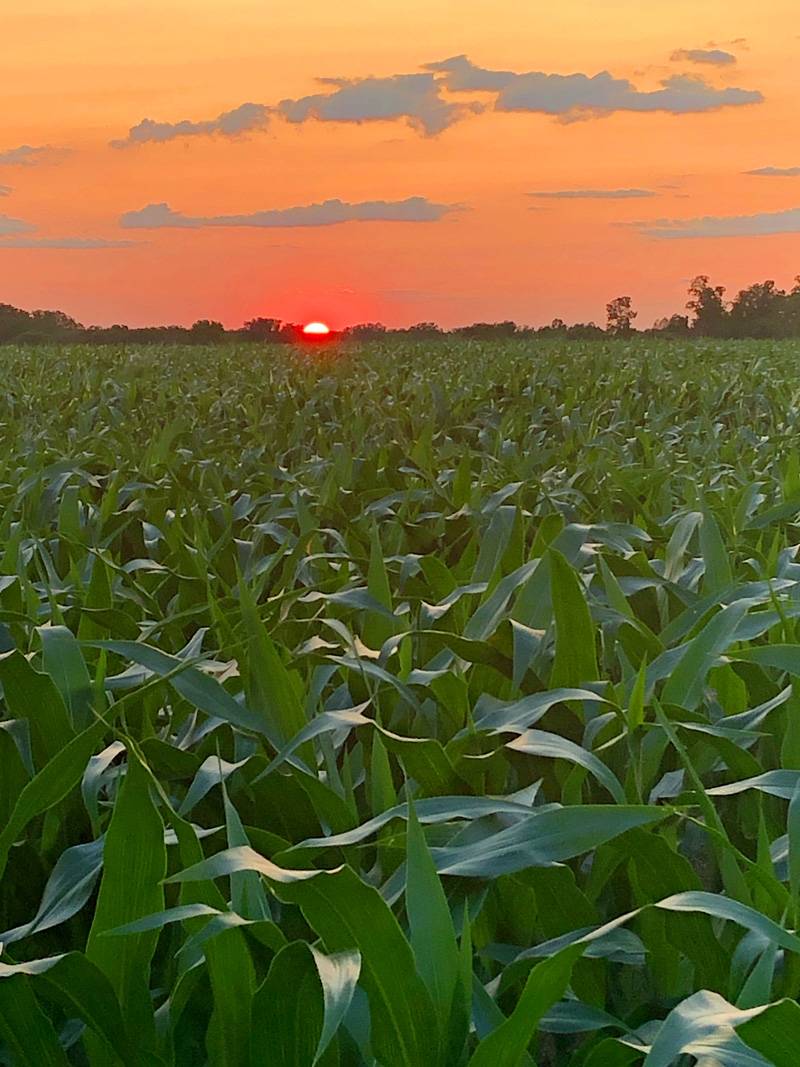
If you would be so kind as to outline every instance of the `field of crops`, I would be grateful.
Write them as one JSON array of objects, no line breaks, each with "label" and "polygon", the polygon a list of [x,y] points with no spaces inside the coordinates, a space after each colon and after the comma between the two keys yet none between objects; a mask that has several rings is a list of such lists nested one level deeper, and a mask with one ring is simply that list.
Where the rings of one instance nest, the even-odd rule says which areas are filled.
[{"label": "field of crops", "polygon": [[797,1067],[800,1054],[800,557],[800,348],[792,343],[441,343],[297,352],[278,347],[1,349],[0,442],[0,1062],[18,1067],[312,1067],[614,1067],[700,1064],[704,1067]]}]

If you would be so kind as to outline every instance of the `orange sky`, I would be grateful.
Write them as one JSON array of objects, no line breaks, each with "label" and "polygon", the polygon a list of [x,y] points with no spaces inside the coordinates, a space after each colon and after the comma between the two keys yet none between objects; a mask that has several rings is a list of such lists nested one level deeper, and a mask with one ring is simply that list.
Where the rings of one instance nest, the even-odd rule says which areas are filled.
[{"label": "orange sky", "polygon": [[[202,315],[234,325],[258,314],[296,320],[323,318],[336,327],[369,319],[399,325],[432,318],[446,325],[503,318],[538,324],[556,317],[603,320],[606,300],[629,292],[644,324],[683,305],[688,278],[703,271],[732,289],[769,276],[786,286],[800,269],[800,222],[780,221],[777,235],[673,238],[649,237],[635,222],[769,214],[800,208],[800,176],[746,176],[751,168],[800,166],[796,5],[785,0],[708,1],[570,0],[546,6],[524,0],[298,0],[293,5],[235,0],[4,0],[0,41],[2,109],[0,148],[0,215],[29,225],[24,235],[0,220],[0,303],[63,309],[86,323],[190,323]],[[272,115],[267,128],[236,134],[206,133],[114,148],[144,117],[167,123],[208,121],[249,101],[272,108],[283,100],[336,91],[314,81],[321,77],[358,79],[420,73],[424,64],[463,54],[490,71],[596,75],[603,70],[647,93],[674,75],[702,76],[713,94],[732,87],[763,93],[763,102],[717,107],[699,113],[623,110],[556,117],[535,110],[497,111],[498,92],[437,92],[446,103],[482,103],[485,108],[428,137],[405,120],[288,122]],[[460,207],[435,221],[351,221],[329,226],[265,227],[122,228],[120,217],[158,203],[191,217],[238,216],[340,200],[353,205],[411,198]],[[594,199],[532,199],[531,191],[642,189],[656,196]],[[675,50],[715,48],[736,57],[724,65],[670,59]],[[3,154],[22,145],[51,146],[30,165],[2,163]],[[76,239],[111,242],[111,247],[75,248]]]}]

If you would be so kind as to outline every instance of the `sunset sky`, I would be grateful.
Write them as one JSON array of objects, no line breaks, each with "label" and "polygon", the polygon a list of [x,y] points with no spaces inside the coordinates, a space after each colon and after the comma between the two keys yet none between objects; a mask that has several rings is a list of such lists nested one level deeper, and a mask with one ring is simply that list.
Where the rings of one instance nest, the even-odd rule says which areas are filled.
[{"label": "sunset sky", "polygon": [[233,326],[260,314],[296,321],[320,318],[335,326],[376,319],[395,326],[433,319],[445,325],[510,318],[533,325],[560,318],[603,321],[607,299],[631,294],[643,324],[682,307],[689,278],[703,272],[731,290],[768,277],[787,287],[800,269],[800,37],[795,0],[651,0],[568,0],[548,5],[522,0],[297,0],[3,0],[0,27],[3,106],[0,121],[0,302],[64,310],[85,323],[188,323],[207,316]]}]

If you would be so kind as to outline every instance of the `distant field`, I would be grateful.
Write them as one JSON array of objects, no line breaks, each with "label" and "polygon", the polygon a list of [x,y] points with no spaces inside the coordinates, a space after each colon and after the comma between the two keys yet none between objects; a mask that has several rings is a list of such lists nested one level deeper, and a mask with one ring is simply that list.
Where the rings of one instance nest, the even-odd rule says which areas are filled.
[{"label": "distant field", "polygon": [[800,344],[789,342],[451,342],[294,350],[281,346],[0,348],[0,871],[0,1063],[27,1065],[419,1067],[671,1066],[684,1053],[706,1067],[796,1067],[800,1029],[800,698]]}]

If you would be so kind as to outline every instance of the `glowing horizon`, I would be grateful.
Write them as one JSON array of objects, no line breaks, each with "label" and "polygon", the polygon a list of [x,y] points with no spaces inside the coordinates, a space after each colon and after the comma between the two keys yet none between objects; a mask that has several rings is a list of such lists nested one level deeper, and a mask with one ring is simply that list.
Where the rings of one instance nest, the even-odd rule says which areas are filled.
[{"label": "glowing horizon", "polygon": [[711,0],[699,10],[687,0],[644,8],[635,0],[612,0],[599,21],[589,0],[571,0],[542,12],[499,0],[489,10],[478,0],[463,0],[458,20],[445,0],[390,0],[369,12],[353,0],[335,6],[310,0],[299,10],[267,10],[257,0],[144,0],[135,7],[126,0],[37,0],[36,6],[6,0],[7,100],[0,136],[0,301],[26,308],[59,308],[86,323],[144,325],[214,318],[231,327],[258,316],[329,323],[334,332],[351,323],[381,321],[392,327],[433,320],[447,327],[475,321],[602,321],[608,299],[631,294],[642,325],[683,307],[688,279],[701,272],[732,290],[769,277],[786,287],[800,268],[800,152],[792,156],[800,126],[795,73],[794,4],[770,0],[756,10],[743,0]]}]

